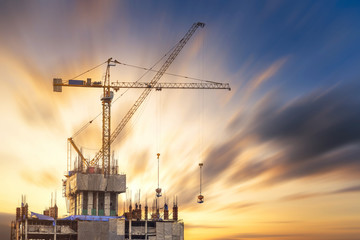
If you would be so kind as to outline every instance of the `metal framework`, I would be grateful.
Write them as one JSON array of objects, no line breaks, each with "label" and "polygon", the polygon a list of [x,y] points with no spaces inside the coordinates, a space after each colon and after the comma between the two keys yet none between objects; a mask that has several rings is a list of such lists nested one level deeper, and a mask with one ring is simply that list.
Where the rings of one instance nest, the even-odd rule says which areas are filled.
[{"label": "metal framework", "polygon": [[[107,66],[104,84],[100,82],[95,82],[91,83],[91,78],[86,81],[80,80],[72,80],[64,81],[59,78],[53,78],[53,90],[56,92],[62,92],[62,87],[80,87],[103,88],[103,95],[101,99],[103,108],[103,116],[102,121],[103,125],[102,134],[102,147],[91,161],[87,161],[76,146],[72,138],[67,139],[75,149],[86,166],[95,166],[102,158],[102,173],[106,176],[110,174],[110,146],[126,125],[147,97],[152,89],[160,90],[163,89],[226,89],[231,90],[229,84],[226,84],[208,81],[200,83],[157,83],[160,79],[185,45],[199,27],[204,27],[205,23],[198,22],[193,24],[186,34],[177,44],[163,65],[150,82],[110,82],[110,67],[120,62],[116,61],[111,58],[107,60]],[[111,135],[110,123],[111,121],[111,102],[113,98],[113,94],[112,89],[117,91],[121,88],[145,88],[145,89],[116,128]]]},{"label": "metal framework", "polygon": [[[100,160],[101,156],[104,156],[106,150],[104,149],[110,148],[110,144],[113,142],[125,126],[149,94],[152,88],[146,88],[119,124],[111,135],[108,143],[109,145],[104,145],[100,150],[90,162],[90,165],[96,165],[99,160]],[[199,27],[204,27],[205,25],[204,23],[199,22],[192,24],[192,26],[182,39],[179,42],[169,56],[163,65],[150,82],[149,85],[155,85],[160,79],[168,68],[172,63],[182,49],[194,33]],[[110,172],[110,169],[107,170]]]},{"label": "metal framework", "polygon": [[[194,83],[187,82],[181,83],[161,83],[151,84],[147,82],[120,82],[111,82],[110,88],[117,91],[123,88],[147,88],[159,90],[166,89],[222,89],[231,90],[229,83],[208,82]],[[100,88],[104,88],[104,85],[80,84],[69,84],[69,81],[62,81],[61,79],[61,83],[54,83],[54,87],[63,87],[61,86],[70,87],[83,87]]]},{"label": "metal framework", "polygon": [[111,124],[111,102],[113,98],[113,92],[111,91],[110,84],[110,69],[112,57],[108,61],[105,77],[105,79],[103,91],[103,95],[101,99],[102,103],[103,110],[102,125],[103,123],[102,144],[102,155],[103,159],[102,164],[102,173],[106,176],[110,174],[110,142],[111,128],[110,130]]}]

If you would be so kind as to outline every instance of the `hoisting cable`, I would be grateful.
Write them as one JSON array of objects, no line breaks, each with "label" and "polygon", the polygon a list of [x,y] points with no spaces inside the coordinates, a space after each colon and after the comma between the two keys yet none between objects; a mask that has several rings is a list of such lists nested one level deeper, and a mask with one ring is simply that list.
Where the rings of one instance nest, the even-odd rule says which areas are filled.
[{"label": "hoisting cable", "polygon": [[[143,77],[151,71],[156,71],[152,69],[161,61],[171,52],[172,52],[174,48],[179,44],[177,43],[163,56],[149,69],[141,76],[134,82],[136,82],[140,81]],[[95,120],[103,113],[101,111],[100,113],[96,115],[93,119],[88,122],[75,133],[72,137],[73,138],[74,138],[78,135],[84,130]],[[104,62],[84,72],[73,78],[71,79],[74,79],[99,67],[103,65],[104,64],[108,63],[108,60]],[[114,103],[121,97],[130,89],[128,87],[124,92],[120,94],[120,96],[116,98],[113,102]],[[114,61],[118,64],[122,64],[116,60]]]},{"label": "hoisting cable", "polygon": [[104,62],[86,71],[68,80],[70,80],[75,79],[85,74],[86,73],[87,73],[103,65],[104,63],[105,65],[108,61],[108,60]]},{"label": "hoisting cable", "polygon": [[[214,84],[218,83],[218,82],[207,80],[191,77],[186,76],[182,75],[175,74],[171,73],[165,73],[163,74],[174,76],[183,78],[188,79],[199,81],[211,83],[216,83]],[[150,69],[148,68],[138,66],[124,63],[120,62],[117,61],[117,63],[122,65],[131,67],[140,69],[154,72],[158,72],[158,70],[155,70],[151,68]]]},{"label": "hoisting cable", "polygon": [[75,133],[72,137],[73,138],[74,138],[84,130],[97,118],[103,113],[101,111],[98,115],[88,122]]},{"label": "hoisting cable", "polygon": [[[177,44],[174,46],[162,57],[149,69],[135,81],[136,82],[140,81],[143,77],[151,71],[156,71],[152,69],[161,61],[175,48]],[[128,87],[122,94],[113,101],[113,103],[115,102],[126,93],[129,89]],[[121,65],[122,63],[118,62],[120,61],[115,60],[116,63]]]},{"label": "hoisting cable", "polygon": [[[98,115],[88,122],[77,131],[72,137],[73,138],[74,138],[79,134],[92,123],[95,119],[101,115],[101,113],[98,114]],[[107,63],[108,61],[108,60],[104,62],[99,64],[92,68],[70,79],[75,79],[95,69]]]}]

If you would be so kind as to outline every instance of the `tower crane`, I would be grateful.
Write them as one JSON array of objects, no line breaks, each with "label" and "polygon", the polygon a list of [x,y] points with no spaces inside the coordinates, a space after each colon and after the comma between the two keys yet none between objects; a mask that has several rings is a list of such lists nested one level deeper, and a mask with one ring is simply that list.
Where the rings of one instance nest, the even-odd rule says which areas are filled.
[{"label": "tower crane", "polygon": [[[160,90],[163,89],[226,89],[231,90],[229,84],[218,83],[216,82],[194,83],[157,83],[185,45],[199,27],[203,28],[206,24],[199,22],[193,24],[183,38],[178,42],[165,62],[155,75],[151,81],[147,83],[143,82],[110,82],[110,67],[120,63],[120,62],[111,58],[107,59],[107,66],[105,76],[104,83],[98,82],[91,82],[91,79],[83,80],[69,80],[65,81],[60,78],[53,78],[53,92],[62,92],[62,87],[78,87],[99,88],[103,88],[103,94],[101,98],[102,104],[102,148],[98,151],[93,159],[87,160],[76,145],[72,138],[68,138],[68,142],[72,145],[86,167],[96,166],[100,159],[102,159],[102,174],[107,177],[110,173],[110,146],[126,125],[149,94],[152,89]],[[112,133],[110,132],[111,110],[111,104],[114,94],[112,90],[117,91],[122,88],[143,88],[145,89]]]}]

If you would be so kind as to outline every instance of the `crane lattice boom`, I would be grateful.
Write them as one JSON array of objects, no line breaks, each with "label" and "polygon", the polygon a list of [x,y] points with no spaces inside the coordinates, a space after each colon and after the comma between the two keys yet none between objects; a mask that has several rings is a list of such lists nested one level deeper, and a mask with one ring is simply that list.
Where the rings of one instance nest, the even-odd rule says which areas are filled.
[{"label": "crane lattice boom", "polygon": [[[53,87],[55,92],[62,92],[62,87],[80,87],[103,88],[103,95],[101,99],[103,107],[103,112],[102,147],[91,161],[86,160],[74,142],[72,138],[68,139],[69,143],[73,146],[86,166],[96,166],[101,158],[102,160],[102,170],[104,175],[106,176],[110,174],[110,146],[126,125],[147,97],[152,89],[160,90],[163,89],[226,89],[231,90],[228,83],[221,83],[208,81],[204,81],[200,83],[157,83],[172,63],[184,46],[199,27],[205,27],[204,23],[198,22],[193,24],[185,35],[174,48],[169,56],[163,65],[150,82],[110,82],[110,67],[121,63],[111,58],[107,59],[107,66],[104,84],[100,82],[91,82],[91,79],[83,80],[72,80],[64,81],[60,78],[53,78]],[[113,93],[111,89],[117,91],[121,88],[143,88],[145,89],[112,133],[110,135],[111,105],[113,97]]]},{"label": "crane lattice boom", "polygon": [[[188,41],[194,33],[199,27],[204,27],[206,24],[199,22],[193,24],[189,30],[176,46],[163,65],[150,82],[149,85],[155,85],[160,79],[171,64]],[[111,135],[110,138],[109,145],[113,142],[131,118],[149,94],[152,88],[146,88],[119,124]],[[94,158],[90,161],[90,165],[96,165],[99,160],[104,153],[104,150],[108,148],[108,146],[103,146],[101,150],[96,154]],[[110,171],[110,169],[107,170]]]},{"label": "crane lattice boom", "polygon": [[[208,82],[198,83],[192,83],[188,82],[180,83],[161,83],[151,84],[147,82],[112,82],[110,87],[116,91],[122,88],[149,88],[158,90],[165,89],[224,89],[231,90],[230,85],[227,83]],[[59,79],[61,83],[54,83],[54,87],[60,87],[64,86],[69,87],[83,87],[102,88],[105,86],[101,85],[97,84],[93,85],[91,83],[88,85],[85,84],[85,81],[80,80],[80,84],[69,84],[67,80],[67,82],[63,82]]]}]

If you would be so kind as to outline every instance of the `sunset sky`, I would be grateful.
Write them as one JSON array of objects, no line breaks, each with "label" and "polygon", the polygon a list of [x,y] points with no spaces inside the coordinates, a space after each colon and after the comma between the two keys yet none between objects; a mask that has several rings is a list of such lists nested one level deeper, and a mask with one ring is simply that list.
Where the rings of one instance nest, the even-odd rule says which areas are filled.
[{"label": "sunset sky", "polygon": [[[25,194],[31,211],[40,213],[50,205],[51,193],[56,191],[60,215],[67,215],[61,185],[67,166],[67,139],[95,117],[93,122],[74,139],[82,147],[86,157],[92,157],[101,146],[101,117],[95,118],[101,111],[100,89],[76,88],[64,88],[62,93],[52,92],[52,78],[70,79],[104,62],[111,57],[123,63],[150,68],[181,39],[194,22],[203,22],[207,25],[195,33],[168,70],[169,73],[218,82],[230,83],[232,90],[165,90],[152,93],[112,146],[121,171],[127,174],[127,183],[133,199],[137,191],[141,188],[141,201],[151,204],[157,187],[157,166],[156,153],[160,153],[160,184],[171,204],[174,196],[179,196],[179,216],[185,223],[185,240],[219,240],[223,239],[350,240],[360,239],[360,1],[246,1],[198,0],[174,1],[158,0],[98,1],[94,0],[64,1],[24,1],[0,0],[0,137],[0,167],[1,171],[0,192],[0,239],[8,239],[10,232],[9,225],[21,200],[21,195]],[[125,89],[116,93],[112,109],[112,129],[116,126],[143,90]],[[137,81],[145,72],[139,69],[118,65],[111,68],[111,81]],[[105,64],[77,79],[90,77],[95,81],[103,81]],[[199,162],[203,162],[203,205],[196,202],[199,191]],[[160,82],[200,82],[196,80],[164,75]],[[150,81],[155,73],[149,73],[140,81]],[[121,212],[125,194],[118,201]]]}]

